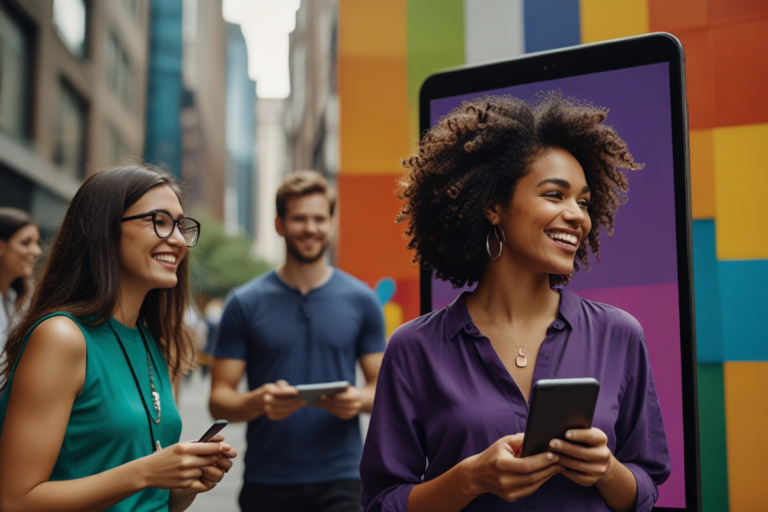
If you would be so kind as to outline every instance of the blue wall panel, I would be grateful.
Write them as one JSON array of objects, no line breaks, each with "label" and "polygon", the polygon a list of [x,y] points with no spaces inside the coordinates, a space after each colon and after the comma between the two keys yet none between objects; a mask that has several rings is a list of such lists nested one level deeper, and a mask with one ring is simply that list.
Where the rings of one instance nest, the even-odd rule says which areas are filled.
[{"label": "blue wall panel", "polygon": [[698,220],[693,222],[692,230],[694,279],[696,314],[696,324],[697,354],[699,362],[707,362],[720,363],[724,361],[724,355],[721,339],[720,296],[718,276],[718,263],[716,259],[715,220]]},{"label": "blue wall panel", "polygon": [[524,0],[524,16],[525,52],[530,53],[581,44],[579,0]]},{"label": "blue wall panel", "polygon": [[725,361],[768,361],[768,331],[764,324],[766,316],[766,291],[768,287],[768,260],[745,260],[741,261],[718,261],[718,270],[721,310],[721,330]]}]

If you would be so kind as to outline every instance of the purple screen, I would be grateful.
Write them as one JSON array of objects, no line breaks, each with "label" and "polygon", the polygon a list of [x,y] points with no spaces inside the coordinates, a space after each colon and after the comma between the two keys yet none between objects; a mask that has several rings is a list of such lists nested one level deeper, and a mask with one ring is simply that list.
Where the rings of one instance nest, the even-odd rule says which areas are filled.
[{"label": "purple screen", "polygon": [[[615,235],[601,237],[601,262],[598,266],[593,259],[591,272],[580,271],[566,288],[582,297],[616,306],[632,314],[641,324],[644,330],[657,390],[662,410],[671,459],[672,469],[670,477],[659,489],[658,507],[685,508],[685,496],[681,362],[673,172],[672,127],[670,101],[669,67],[667,63],[656,64],[521,85],[434,100],[430,104],[431,126],[463,101],[490,94],[509,94],[522,99],[531,99],[540,91],[560,90],[564,96],[573,96],[610,109],[606,123],[614,127],[627,143],[635,161],[646,164],[643,170],[626,172],[629,181],[628,202],[619,208],[615,221]],[[432,280],[432,305],[435,310],[448,305],[461,292],[444,281]]]}]

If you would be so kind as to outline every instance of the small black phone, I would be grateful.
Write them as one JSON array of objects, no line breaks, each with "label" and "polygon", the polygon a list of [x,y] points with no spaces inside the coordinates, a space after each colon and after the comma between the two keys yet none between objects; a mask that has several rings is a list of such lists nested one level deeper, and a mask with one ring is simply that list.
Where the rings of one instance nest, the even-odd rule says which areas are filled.
[{"label": "small black phone", "polygon": [[549,450],[549,442],[554,438],[565,439],[565,433],[570,429],[587,429],[591,427],[600,388],[599,382],[593,378],[575,378],[571,379],[544,379],[537,381],[533,388],[529,404],[529,411],[521,454],[522,458]]},{"label": "small black phone", "polygon": [[203,434],[197,442],[208,442],[225,427],[227,426],[228,422],[226,419],[221,419],[215,421],[211,427]]}]

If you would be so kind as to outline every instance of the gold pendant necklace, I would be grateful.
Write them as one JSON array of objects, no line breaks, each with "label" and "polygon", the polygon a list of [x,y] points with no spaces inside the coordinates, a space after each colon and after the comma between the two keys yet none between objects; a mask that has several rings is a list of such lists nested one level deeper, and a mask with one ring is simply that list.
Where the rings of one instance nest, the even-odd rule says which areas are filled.
[{"label": "gold pendant necklace", "polygon": [[518,347],[518,354],[515,359],[515,363],[518,368],[524,368],[528,364],[526,355],[523,352],[523,348],[527,343],[537,324],[536,322],[528,334],[522,346],[518,345],[514,341],[501,326],[490,311],[488,307],[481,298],[479,293],[477,293],[478,298],[494,324],[501,330],[514,346]]}]

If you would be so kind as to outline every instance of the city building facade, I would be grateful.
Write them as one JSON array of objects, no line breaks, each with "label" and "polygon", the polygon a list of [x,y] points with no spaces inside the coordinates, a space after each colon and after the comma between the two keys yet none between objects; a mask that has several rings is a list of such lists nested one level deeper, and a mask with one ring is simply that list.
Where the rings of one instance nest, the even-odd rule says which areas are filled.
[{"label": "city building facade", "polygon": [[274,263],[282,262],[285,257],[285,246],[283,240],[275,231],[274,222],[276,215],[275,195],[282,179],[288,171],[287,144],[284,126],[285,98],[258,98],[256,105],[256,132],[257,160],[255,220],[256,232],[253,253],[255,258]]},{"label": "city building facade", "polygon": [[182,79],[184,88],[181,117],[182,133],[182,179],[187,190],[188,209],[198,215],[202,214],[217,222],[224,222],[225,185],[227,181],[227,152],[225,139],[226,123],[226,63],[227,27],[222,16],[222,0],[183,0],[183,54]]},{"label": "city building facade", "polygon": [[339,117],[336,81],[336,70],[338,37],[338,0],[319,0],[311,2],[302,2],[296,14],[296,26],[289,39],[289,53],[291,80],[291,91],[285,105],[285,127],[288,144],[289,168],[293,170],[312,169],[321,173],[334,182],[338,167],[338,143]]},{"label": "city building facade", "polygon": [[149,0],[123,0],[111,2],[91,2],[84,0],[1,0],[0,5],[0,180],[0,205],[18,207],[31,212],[39,221],[44,235],[50,234],[59,223],[69,201],[87,174],[120,161],[125,156],[142,155],[144,147],[149,16]]},{"label": "city building facade", "polygon": [[258,181],[254,174],[258,171],[255,166],[256,122],[256,83],[248,76],[248,54],[245,40],[240,25],[227,23],[226,118],[227,177],[225,197],[225,227],[228,232],[234,234],[241,230],[255,238],[256,232],[254,199],[257,195],[255,185]]}]

